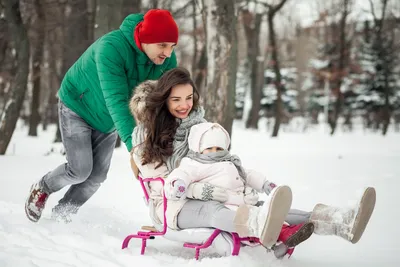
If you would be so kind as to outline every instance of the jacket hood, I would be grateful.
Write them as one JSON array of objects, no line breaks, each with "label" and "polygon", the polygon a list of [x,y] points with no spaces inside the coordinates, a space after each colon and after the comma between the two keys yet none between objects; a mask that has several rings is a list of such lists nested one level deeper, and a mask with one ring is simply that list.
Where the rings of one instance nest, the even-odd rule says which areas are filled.
[{"label": "jacket hood", "polygon": [[200,143],[202,138],[205,133],[206,132],[213,127],[217,127],[221,128],[226,135],[229,145],[230,143],[230,138],[229,134],[221,125],[217,123],[205,122],[206,123],[202,123],[192,126],[188,137],[188,143],[189,149],[194,151],[195,152],[200,153]]},{"label": "jacket hood", "polygon": [[132,14],[130,15],[129,15],[125,18],[120,26],[120,29],[133,48],[134,48],[136,52],[142,53],[144,54],[137,46],[135,41],[134,38],[134,34],[136,26],[139,22],[143,21],[144,14]]},{"label": "jacket hood", "polygon": [[135,121],[138,123],[143,122],[145,109],[146,109],[146,98],[150,92],[154,90],[157,84],[157,80],[148,80],[141,83],[135,88],[129,104],[130,110],[132,114],[135,118]]}]

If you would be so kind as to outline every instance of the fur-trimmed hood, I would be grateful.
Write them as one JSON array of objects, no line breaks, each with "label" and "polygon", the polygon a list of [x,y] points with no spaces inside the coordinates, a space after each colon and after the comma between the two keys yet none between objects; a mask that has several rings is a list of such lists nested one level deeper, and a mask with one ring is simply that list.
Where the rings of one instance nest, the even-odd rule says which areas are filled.
[{"label": "fur-trimmed hood", "polygon": [[130,110],[133,116],[134,116],[137,123],[143,122],[144,117],[143,115],[146,108],[146,98],[150,92],[154,90],[157,84],[157,80],[147,80],[138,85],[134,90],[134,92],[129,104]]}]

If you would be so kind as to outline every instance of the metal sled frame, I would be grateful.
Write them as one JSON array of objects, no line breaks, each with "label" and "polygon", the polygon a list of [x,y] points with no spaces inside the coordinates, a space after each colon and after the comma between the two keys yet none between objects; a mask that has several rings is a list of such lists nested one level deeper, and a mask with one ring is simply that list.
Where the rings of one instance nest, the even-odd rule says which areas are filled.
[{"label": "metal sled frame", "polygon": [[[127,248],[129,243],[132,238],[142,239],[141,251],[141,255],[144,255],[146,248],[148,239],[155,239],[156,236],[164,236],[167,231],[167,220],[166,218],[167,200],[163,191],[163,208],[164,212],[163,221],[163,229],[161,232],[156,230],[144,231],[139,231],[135,234],[128,235],[124,240],[122,244],[122,249]],[[199,258],[200,250],[207,248],[212,244],[214,240],[222,231],[219,229],[215,229],[208,239],[202,244],[184,242],[183,247],[195,249],[195,257],[197,261]],[[243,241],[260,242],[257,238],[248,237],[240,238],[237,233],[229,233],[232,235],[233,243],[232,255],[234,256],[238,255],[241,247],[241,242]],[[138,178],[144,193],[146,201],[150,200],[149,199],[149,195],[145,186],[145,183],[157,181],[161,182],[164,187],[164,179],[159,177],[160,178],[146,178],[144,179],[139,176]]]}]

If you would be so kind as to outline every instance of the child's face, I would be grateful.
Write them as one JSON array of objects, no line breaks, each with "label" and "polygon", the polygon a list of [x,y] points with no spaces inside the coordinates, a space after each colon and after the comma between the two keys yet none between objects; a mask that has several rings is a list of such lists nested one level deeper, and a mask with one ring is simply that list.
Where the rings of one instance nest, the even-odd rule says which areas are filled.
[{"label": "child's face", "polygon": [[214,147],[207,148],[202,151],[201,154],[215,153],[216,152],[225,150],[223,148],[217,147],[214,146]]}]

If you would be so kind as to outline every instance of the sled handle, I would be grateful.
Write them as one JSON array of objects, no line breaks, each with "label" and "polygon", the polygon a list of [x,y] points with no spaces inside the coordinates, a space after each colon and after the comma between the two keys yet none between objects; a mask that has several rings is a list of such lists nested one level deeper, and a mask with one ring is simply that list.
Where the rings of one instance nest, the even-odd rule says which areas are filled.
[{"label": "sled handle", "polygon": [[[147,203],[149,199],[149,195],[147,190],[144,184],[145,183],[153,182],[157,181],[161,182],[163,189],[165,183],[163,178],[160,177],[156,178],[147,178],[143,179],[142,177],[138,176],[138,178],[141,184],[141,186],[145,195],[145,196]],[[163,230],[162,232],[152,233],[152,235],[165,235],[165,234],[167,230],[167,221],[166,217],[167,203],[167,199],[166,199],[164,190],[162,190],[163,194]]]}]

